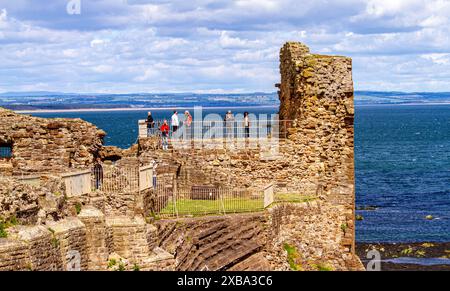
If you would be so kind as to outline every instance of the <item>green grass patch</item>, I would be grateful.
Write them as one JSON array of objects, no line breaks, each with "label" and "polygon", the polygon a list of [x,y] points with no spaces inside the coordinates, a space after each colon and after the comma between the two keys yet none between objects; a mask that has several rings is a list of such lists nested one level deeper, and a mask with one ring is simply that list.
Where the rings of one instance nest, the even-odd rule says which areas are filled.
[{"label": "green grass patch", "polygon": [[14,226],[20,224],[15,216],[13,216],[7,220],[0,219],[0,238],[7,238],[8,236],[6,229],[7,229]]},{"label": "green grass patch", "polygon": [[404,249],[401,251],[401,255],[408,256],[412,254],[413,253],[413,249],[411,247],[407,247],[409,248]]},{"label": "green grass patch", "polygon": [[82,208],[82,204],[79,202],[78,201],[75,205],[75,210],[77,215],[79,215],[81,212]]},{"label": "green grass patch", "polygon": [[436,246],[432,243],[423,243],[421,246],[425,248],[430,248]]},{"label": "green grass patch", "polygon": [[302,269],[301,265],[297,263],[300,257],[300,256],[295,246],[292,246],[287,243],[284,244],[284,248],[286,251],[288,256],[288,260],[291,270],[296,271],[301,271]]},{"label": "green grass patch", "polygon": [[[179,215],[189,215],[198,216],[212,214],[219,214],[224,212],[229,213],[236,213],[253,212],[262,211],[264,207],[262,199],[240,198],[234,198],[236,199],[214,200],[199,200],[181,199],[176,201],[176,209]],[[175,215],[175,205],[173,201],[169,201],[168,205],[160,211],[159,215]]]},{"label": "green grass patch", "polygon": [[306,196],[300,193],[277,193],[279,194],[275,194],[275,202],[279,202],[298,203],[302,203],[312,201],[316,199],[316,197]]},{"label": "green grass patch", "polygon": [[110,259],[108,262],[108,269],[112,268],[112,267],[116,266],[117,262],[115,259]]},{"label": "green grass patch", "polygon": [[416,257],[421,258],[425,257],[426,256],[426,252],[423,250],[417,250],[415,253]]},{"label": "green grass patch", "polygon": [[319,264],[313,264],[313,267],[318,271],[334,271],[333,267],[330,266],[326,264],[322,263],[317,263]]},{"label": "green grass patch", "polygon": [[8,235],[6,231],[6,227],[4,223],[0,221],[0,238],[7,238]]}]

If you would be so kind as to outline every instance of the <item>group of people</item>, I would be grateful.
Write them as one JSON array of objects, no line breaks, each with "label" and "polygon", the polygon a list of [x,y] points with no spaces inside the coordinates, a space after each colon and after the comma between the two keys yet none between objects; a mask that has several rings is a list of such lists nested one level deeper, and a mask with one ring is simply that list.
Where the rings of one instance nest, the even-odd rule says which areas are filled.
[{"label": "group of people", "polygon": [[[234,135],[234,129],[235,121],[234,116],[231,111],[228,111],[225,116],[224,120],[226,131],[227,138],[228,137],[233,137]],[[244,112],[243,125],[245,135],[246,139],[250,137],[250,121],[249,112]]]},{"label": "group of people", "polygon": [[[169,142],[170,127],[167,119],[164,119],[162,124],[157,126],[151,112],[148,112],[147,121],[146,119],[148,134],[148,136],[153,135],[159,130],[161,134],[163,150],[168,150]],[[177,132],[180,127],[180,120],[178,116],[178,112],[174,111],[173,115],[171,117],[171,125],[173,133]],[[191,127],[193,119],[189,111],[185,111],[185,119],[183,123],[186,127]]]},{"label": "group of people", "polygon": [[[169,144],[170,127],[167,119],[164,119],[162,124],[160,126],[156,124],[151,112],[148,112],[147,121],[146,119],[147,126],[148,136],[155,135],[158,129],[161,134],[162,144],[163,150],[168,150]],[[233,114],[230,110],[225,114],[224,121],[226,130],[226,134],[228,138],[234,136],[234,129],[235,119]],[[183,124],[186,130],[186,134],[190,135],[191,133],[190,127],[191,127],[193,120],[192,116],[189,111],[185,111]],[[250,138],[250,120],[249,111],[244,113],[243,123],[244,133],[246,138]],[[174,111],[173,115],[171,117],[171,122],[172,132],[174,133],[178,131],[180,127],[180,120],[178,116],[178,112]]]}]

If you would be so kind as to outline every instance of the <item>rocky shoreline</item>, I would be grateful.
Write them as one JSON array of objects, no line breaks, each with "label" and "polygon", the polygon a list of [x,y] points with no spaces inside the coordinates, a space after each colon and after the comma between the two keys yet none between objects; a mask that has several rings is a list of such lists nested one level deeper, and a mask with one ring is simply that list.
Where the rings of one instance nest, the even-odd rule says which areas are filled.
[{"label": "rocky shoreline", "polygon": [[[374,249],[380,252],[382,261],[381,266],[381,271],[450,271],[450,242],[443,243],[425,242],[420,243],[357,243],[356,248],[356,252],[365,267],[370,260],[366,256],[369,251]],[[433,264],[427,264],[433,260]],[[443,261],[446,263],[438,263]],[[410,261],[407,263],[404,261]]]}]

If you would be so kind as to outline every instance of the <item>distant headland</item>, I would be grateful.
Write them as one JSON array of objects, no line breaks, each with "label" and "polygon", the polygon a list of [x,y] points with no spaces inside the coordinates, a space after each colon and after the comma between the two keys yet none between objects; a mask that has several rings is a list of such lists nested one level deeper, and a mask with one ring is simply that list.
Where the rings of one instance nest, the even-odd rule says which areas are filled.
[{"label": "distant headland", "polygon": [[[278,96],[276,92],[235,93],[221,94],[210,93],[206,94],[188,93],[141,93],[119,94],[84,94],[53,92],[9,92],[0,94],[0,106],[21,113],[27,113],[32,111],[47,112],[105,111],[120,110],[167,110],[175,108],[192,108],[196,106],[213,109],[252,107],[268,107],[279,106]],[[433,105],[450,104],[450,92],[409,92],[356,91],[355,96],[355,106],[370,105]]]}]

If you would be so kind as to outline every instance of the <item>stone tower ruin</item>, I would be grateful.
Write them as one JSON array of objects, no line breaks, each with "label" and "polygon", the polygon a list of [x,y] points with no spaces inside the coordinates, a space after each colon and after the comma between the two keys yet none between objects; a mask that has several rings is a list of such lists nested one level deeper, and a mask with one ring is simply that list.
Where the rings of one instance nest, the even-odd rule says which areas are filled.
[{"label": "stone tower ruin", "polygon": [[299,165],[303,170],[303,179],[314,181],[319,185],[316,190],[322,196],[331,203],[343,206],[347,219],[346,244],[354,246],[354,203],[355,199],[354,158],[354,93],[352,75],[352,59],[347,57],[311,54],[309,48],[302,43],[288,42],[281,48],[280,59],[281,84],[279,84],[280,112],[280,120],[293,120],[293,127],[289,128],[290,139],[296,143],[302,154],[298,155]]}]

